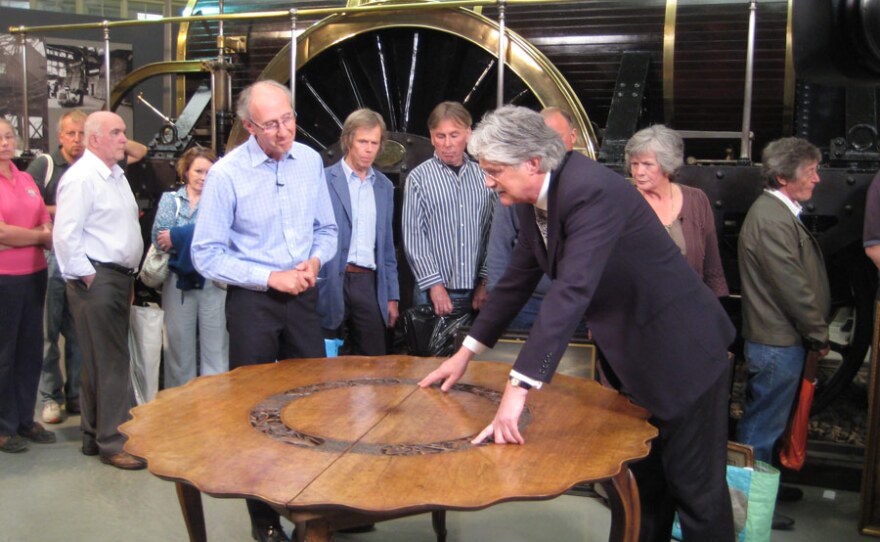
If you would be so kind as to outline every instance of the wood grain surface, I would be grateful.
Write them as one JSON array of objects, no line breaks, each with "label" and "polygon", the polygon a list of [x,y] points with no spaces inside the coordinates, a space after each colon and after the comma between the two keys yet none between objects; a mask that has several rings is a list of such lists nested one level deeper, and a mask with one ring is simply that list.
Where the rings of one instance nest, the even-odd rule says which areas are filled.
[{"label": "wood grain surface", "polygon": [[[438,366],[441,359],[391,356],[377,358],[355,357],[295,360],[240,368],[225,374],[198,378],[184,386],[160,392],[155,400],[132,410],[133,418],[120,428],[129,437],[125,450],[147,460],[149,471],[162,478],[186,483],[212,496],[252,496],[289,511],[349,510],[377,514],[444,509],[479,509],[501,501],[553,498],[579,482],[609,480],[621,473],[621,465],[646,456],[657,430],[646,421],[648,413],[618,394],[586,379],[557,375],[551,384],[528,394],[529,419],[524,429],[525,445],[472,445],[468,443],[493,417],[511,365],[489,362],[472,362],[458,389],[445,393],[436,388],[421,390],[414,383]],[[253,426],[267,406],[280,414],[274,425],[287,435],[280,438]]]}]

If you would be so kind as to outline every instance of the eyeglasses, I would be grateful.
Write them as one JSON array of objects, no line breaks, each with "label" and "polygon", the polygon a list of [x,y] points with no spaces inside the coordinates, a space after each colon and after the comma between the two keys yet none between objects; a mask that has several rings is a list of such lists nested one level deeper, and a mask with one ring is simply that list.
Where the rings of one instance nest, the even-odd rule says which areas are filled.
[{"label": "eyeglasses", "polygon": [[497,168],[493,168],[488,170],[486,169],[482,169],[485,176],[491,179],[496,182],[499,180],[499,176],[510,166],[506,165]]},{"label": "eyeglasses", "polygon": [[266,122],[262,125],[250,119],[249,122],[264,132],[269,134],[277,132],[282,125],[289,130],[291,129],[295,121],[296,115],[291,113],[285,115],[279,119]]}]

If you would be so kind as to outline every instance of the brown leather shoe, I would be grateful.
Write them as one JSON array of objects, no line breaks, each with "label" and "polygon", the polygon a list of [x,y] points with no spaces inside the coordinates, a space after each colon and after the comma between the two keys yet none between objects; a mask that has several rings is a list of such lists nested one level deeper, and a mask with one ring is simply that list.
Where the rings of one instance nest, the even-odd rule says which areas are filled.
[{"label": "brown leather shoe", "polygon": [[36,423],[27,431],[19,429],[18,435],[32,442],[41,444],[52,443],[56,442],[56,436],[53,432],[46,430],[40,423]]},{"label": "brown leather shoe", "polygon": [[100,462],[125,470],[138,470],[146,468],[146,463],[142,460],[135,457],[125,451],[109,456],[100,455]]}]

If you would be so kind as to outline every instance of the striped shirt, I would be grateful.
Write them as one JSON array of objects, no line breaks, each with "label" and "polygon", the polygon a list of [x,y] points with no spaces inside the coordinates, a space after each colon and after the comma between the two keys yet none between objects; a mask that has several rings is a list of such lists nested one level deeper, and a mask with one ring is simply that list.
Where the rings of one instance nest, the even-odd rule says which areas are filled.
[{"label": "striped shirt", "polygon": [[478,279],[486,279],[488,275],[486,263],[487,245],[496,195],[485,186],[483,174],[477,164],[466,157],[458,175],[435,156],[416,167],[406,179],[402,223],[405,252],[419,289],[425,290],[437,284],[443,284],[449,290],[469,290],[475,287]]},{"label": "striped shirt", "polygon": [[252,135],[247,141],[219,160],[209,171],[199,206],[200,210],[191,247],[192,258],[198,272],[207,278],[253,290],[267,290],[270,272],[288,270],[311,257],[317,257],[323,265],[336,255],[337,227],[320,156],[314,150],[295,142],[280,162],[268,157]]}]

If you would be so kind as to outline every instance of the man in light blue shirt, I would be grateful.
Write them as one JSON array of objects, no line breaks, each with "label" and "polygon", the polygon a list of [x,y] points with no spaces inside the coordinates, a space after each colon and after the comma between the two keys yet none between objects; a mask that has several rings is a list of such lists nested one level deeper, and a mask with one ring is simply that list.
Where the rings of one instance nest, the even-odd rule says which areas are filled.
[{"label": "man in light blue shirt", "polygon": [[387,177],[372,167],[383,145],[386,134],[385,124],[380,114],[368,109],[359,109],[349,115],[343,126],[341,144],[345,157],[325,171],[339,231],[337,256],[321,270],[319,288],[319,311],[322,317],[325,336],[336,339],[345,332],[349,353],[356,355],[377,356],[387,354],[386,327],[393,327],[398,315],[399,285],[392,224],[394,187]]},{"label": "man in light blue shirt", "polygon": [[[252,137],[216,163],[209,172],[200,203],[200,217],[196,224],[191,250],[196,269],[206,278],[229,284],[226,302],[230,368],[292,358],[324,357],[324,347],[320,318],[317,312],[317,276],[321,266],[336,254],[337,230],[320,156],[306,146],[294,142],[296,126],[290,90],[274,81],[260,81],[243,90],[238,100],[237,115]],[[278,513],[261,501],[247,499],[254,538],[261,542],[289,541],[281,528]]]}]

